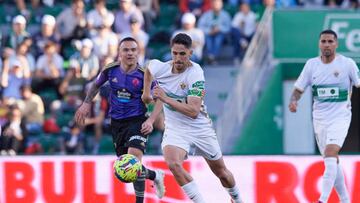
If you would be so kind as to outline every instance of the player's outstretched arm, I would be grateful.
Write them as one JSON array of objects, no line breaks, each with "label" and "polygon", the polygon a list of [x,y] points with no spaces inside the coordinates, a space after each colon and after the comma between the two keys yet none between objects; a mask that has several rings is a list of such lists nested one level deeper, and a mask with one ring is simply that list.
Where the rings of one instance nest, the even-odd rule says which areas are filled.
[{"label": "player's outstretched arm", "polygon": [[295,88],[290,98],[290,102],[288,107],[289,107],[290,112],[296,112],[297,110],[297,105],[298,99],[299,101],[301,97],[303,92]]},{"label": "player's outstretched arm", "polygon": [[156,120],[162,111],[163,103],[161,100],[157,99],[156,101],[155,99],[155,104],[153,112],[151,113],[149,118],[142,124],[141,133],[145,135],[150,134],[153,130],[153,125]]},{"label": "player's outstretched arm", "polygon": [[145,69],[144,78],[144,87],[142,97],[141,97],[143,102],[146,104],[148,104],[152,102],[153,100],[151,94],[151,85],[153,78],[148,68]]},{"label": "player's outstretched arm", "polygon": [[95,82],[94,82],[87,93],[86,97],[84,101],[81,105],[77,110],[75,114],[75,122],[79,125],[83,126],[85,123],[85,119],[90,113],[91,108],[91,104],[94,98],[97,94],[99,92],[99,88]]}]

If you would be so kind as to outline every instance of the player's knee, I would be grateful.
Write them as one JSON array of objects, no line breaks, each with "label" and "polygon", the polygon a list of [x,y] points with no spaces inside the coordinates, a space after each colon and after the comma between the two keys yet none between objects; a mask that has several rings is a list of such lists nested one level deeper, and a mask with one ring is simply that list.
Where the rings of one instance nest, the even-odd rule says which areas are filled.
[{"label": "player's knee", "polygon": [[173,172],[171,173],[178,173],[180,172],[182,168],[182,164],[178,161],[174,161],[170,160],[172,161],[167,161],[167,164],[170,170],[171,171]]},{"label": "player's knee", "polygon": [[216,176],[220,179],[228,179],[230,174],[228,172],[226,169],[227,168],[221,168],[214,171],[214,172]]}]

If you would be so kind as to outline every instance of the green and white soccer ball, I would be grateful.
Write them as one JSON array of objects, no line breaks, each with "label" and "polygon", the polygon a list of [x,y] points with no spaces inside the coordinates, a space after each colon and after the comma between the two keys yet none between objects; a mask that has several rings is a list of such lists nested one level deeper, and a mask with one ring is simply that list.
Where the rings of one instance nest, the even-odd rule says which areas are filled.
[{"label": "green and white soccer ball", "polygon": [[113,167],[115,176],[121,181],[126,183],[135,182],[137,179],[139,175],[140,177],[142,170],[142,165],[140,161],[138,160],[136,156],[129,154],[123,154],[115,160]]}]

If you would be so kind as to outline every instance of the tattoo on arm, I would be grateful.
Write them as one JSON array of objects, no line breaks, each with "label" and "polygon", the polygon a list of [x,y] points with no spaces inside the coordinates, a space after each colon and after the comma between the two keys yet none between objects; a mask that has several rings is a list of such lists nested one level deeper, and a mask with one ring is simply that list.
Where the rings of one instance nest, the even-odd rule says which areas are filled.
[{"label": "tattoo on arm", "polygon": [[99,87],[97,86],[95,82],[91,85],[91,86],[88,92],[87,93],[86,97],[84,101],[86,103],[91,103],[92,101],[95,97],[99,91]]},{"label": "tattoo on arm", "polygon": [[297,101],[301,98],[302,94],[302,92],[297,89],[294,89],[294,90],[291,96],[290,101],[292,102],[293,101]]}]

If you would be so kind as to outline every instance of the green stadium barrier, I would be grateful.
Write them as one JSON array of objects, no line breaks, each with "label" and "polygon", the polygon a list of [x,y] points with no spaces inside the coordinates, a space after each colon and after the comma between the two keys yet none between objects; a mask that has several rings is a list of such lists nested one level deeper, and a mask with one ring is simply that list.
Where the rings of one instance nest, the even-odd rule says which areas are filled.
[{"label": "green stadium barrier", "polygon": [[330,28],[337,32],[339,44],[338,52],[347,56],[358,58],[360,57],[360,13],[355,11],[347,10],[280,10],[276,10],[273,15],[273,29],[274,57],[281,59],[308,58],[317,56],[319,52],[318,45],[319,34],[322,30]]}]

